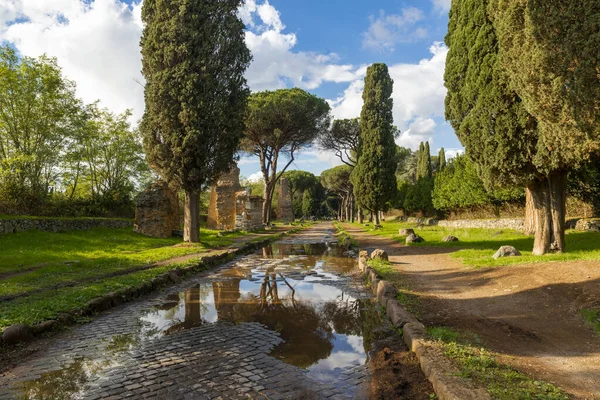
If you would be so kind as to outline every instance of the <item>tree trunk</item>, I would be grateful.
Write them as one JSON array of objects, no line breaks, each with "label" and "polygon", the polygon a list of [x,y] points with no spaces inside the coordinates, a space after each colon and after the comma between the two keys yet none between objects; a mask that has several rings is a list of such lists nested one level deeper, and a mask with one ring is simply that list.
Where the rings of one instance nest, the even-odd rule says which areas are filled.
[{"label": "tree trunk", "polygon": [[359,207],[358,210],[358,222],[359,224],[363,224],[364,222],[364,211],[362,207]]},{"label": "tree trunk", "polygon": [[264,225],[268,225],[270,222],[271,207],[272,199],[272,191],[269,184],[265,182],[264,196],[264,200],[262,214],[262,221]]},{"label": "tree trunk", "polygon": [[349,204],[350,210],[350,218],[349,218],[351,223],[355,222],[354,221],[354,198],[353,194],[350,194],[350,206]]},{"label": "tree trunk", "polygon": [[549,180],[550,203],[552,223],[552,242],[551,249],[557,252],[562,253],[565,249],[565,225],[566,203],[567,172],[559,171],[550,174]]},{"label": "tree trunk", "polygon": [[184,220],[184,241],[189,242],[196,243],[200,242],[199,237],[199,191],[195,190],[185,190]]},{"label": "tree trunk", "polygon": [[524,230],[524,234],[530,236],[535,234],[535,230],[536,224],[535,220],[536,214],[532,196],[533,196],[532,191],[529,187],[526,187],[526,198],[525,213]]},{"label": "tree trunk", "polygon": [[337,217],[338,221],[341,221],[342,219],[342,198],[340,198],[340,200],[338,204],[338,213]]},{"label": "tree trunk", "polygon": [[547,253],[550,251],[552,235],[552,222],[550,204],[550,195],[547,180],[538,180],[530,186],[533,204],[535,212],[535,234],[533,251],[533,255],[542,255]]},{"label": "tree trunk", "polygon": [[380,212],[377,210],[376,209],[373,213],[375,218],[375,226],[379,226],[380,224]]}]

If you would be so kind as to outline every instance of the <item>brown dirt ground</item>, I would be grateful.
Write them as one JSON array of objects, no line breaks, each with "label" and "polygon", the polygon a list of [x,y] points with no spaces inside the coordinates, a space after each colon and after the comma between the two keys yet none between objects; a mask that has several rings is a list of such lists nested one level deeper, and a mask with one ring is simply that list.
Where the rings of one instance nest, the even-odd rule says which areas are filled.
[{"label": "brown dirt ground", "polygon": [[359,242],[362,249],[384,248],[398,274],[390,279],[400,281],[420,300],[420,318],[427,326],[442,325],[475,333],[482,339],[487,348],[497,353],[502,361],[510,364],[534,377],[557,385],[578,399],[600,399],[600,336],[582,321],[578,310],[600,305],[600,261],[551,262],[478,269],[469,268],[450,256],[451,249],[428,247],[410,247],[388,238],[368,234],[350,224],[343,227]]}]

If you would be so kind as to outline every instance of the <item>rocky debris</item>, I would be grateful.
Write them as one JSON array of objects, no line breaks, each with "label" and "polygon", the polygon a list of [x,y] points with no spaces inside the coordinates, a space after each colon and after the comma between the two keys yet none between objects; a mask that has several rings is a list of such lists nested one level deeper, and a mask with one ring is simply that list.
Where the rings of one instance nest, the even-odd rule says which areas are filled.
[{"label": "rocky debris", "polygon": [[177,194],[163,181],[158,181],[138,195],[136,201],[136,205],[134,231],[147,236],[164,238],[171,237],[173,233],[179,226],[179,204]]},{"label": "rocky debris", "polygon": [[420,243],[425,241],[423,238],[418,235],[414,233],[412,233],[406,237],[406,244],[413,243]]},{"label": "rocky debris", "polygon": [[178,283],[181,279],[178,272],[175,270],[170,270],[168,273],[168,275],[170,279],[173,283]]},{"label": "rocky debris", "polygon": [[442,239],[442,242],[458,242],[459,240],[456,236],[450,235],[446,236]]},{"label": "rocky debris", "polygon": [[521,254],[515,247],[506,245],[505,246],[501,246],[499,249],[493,256],[494,259],[499,259],[497,258],[504,257],[521,256]]},{"label": "rocky debris", "polygon": [[90,300],[87,304],[88,309],[93,312],[100,312],[108,309],[112,307],[112,300],[110,297],[104,296],[105,297],[100,297]]},{"label": "rocky debris", "polygon": [[399,236],[407,236],[413,234],[415,234],[414,230],[410,228],[404,228],[399,230]]},{"label": "rocky debris", "polygon": [[58,232],[78,230],[87,230],[97,228],[120,228],[131,227],[132,224],[130,220],[120,219],[58,219],[46,218],[36,219],[32,218],[22,219],[15,218],[13,219],[6,219],[0,220],[0,235],[9,234],[33,230],[49,232]]},{"label": "rocky debris", "polygon": [[36,325],[35,325],[31,328],[33,333],[37,335],[54,330],[58,325],[58,321],[54,320],[49,320]]},{"label": "rocky debris", "polygon": [[394,299],[387,302],[386,311],[387,314],[395,327],[401,328],[408,323],[420,323],[412,314],[407,311],[400,305],[398,301]]},{"label": "rocky debris", "polygon": [[15,324],[4,329],[2,336],[2,341],[7,344],[16,344],[26,342],[31,340],[34,338],[31,329],[28,325],[22,324]]},{"label": "rocky debris", "polygon": [[581,219],[576,222],[575,229],[578,231],[591,231],[596,232],[600,231],[600,220],[596,219]]},{"label": "rocky debris", "polygon": [[374,260],[377,259],[388,261],[389,259],[388,255],[386,251],[382,249],[376,249],[374,250],[373,250],[370,256],[370,258]]}]

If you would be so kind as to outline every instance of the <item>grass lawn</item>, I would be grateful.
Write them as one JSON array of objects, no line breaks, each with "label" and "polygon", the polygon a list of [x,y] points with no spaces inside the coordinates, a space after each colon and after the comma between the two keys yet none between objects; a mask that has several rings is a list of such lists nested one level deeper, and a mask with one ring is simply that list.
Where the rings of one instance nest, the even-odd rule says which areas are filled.
[{"label": "grass lawn", "polygon": [[[201,243],[195,244],[182,243],[180,238],[161,239],[148,237],[132,232],[131,228],[114,229],[100,228],[91,230],[59,233],[32,231],[0,236],[0,300],[0,328],[19,322],[32,324],[57,317],[60,312],[65,312],[81,307],[93,298],[109,292],[141,284],[173,268],[173,264],[140,271],[135,269],[142,266],[182,256],[198,255],[182,264],[196,262],[206,251],[232,244],[235,238],[246,235],[240,232],[219,235],[217,231],[201,230]],[[124,275],[109,276],[116,273]]]},{"label": "grass lawn", "polygon": [[[540,256],[532,256],[533,237],[526,236],[517,231],[505,229],[501,230],[487,229],[466,229],[431,226],[416,227],[416,224],[396,221],[391,222],[382,222],[382,229],[372,230],[372,224],[365,226],[358,224],[353,225],[363,228],[373,234],[386,236],[404,243],[405,237],[397,235],[400,228],[413,228],[417,234],[425,239],[424,243],[409,244],[413,246],[430,246],[456,248],[458,250],[452,253],[453,257],[461,260],[465,265],[475,267],[512,265],[526,263],[560,261],[585,260],[600,260],[600,232],[582,232],[571,230],[567,231],[566,236],[567,251],[562,254],[551,254]],[[522,253],[522,257],[506,257],[495,260],[491,257],[501,245],[512,245]],[[445,235],[453,235],[459,238],[460,242],[452,242],[446,243],[441,241]]]}]

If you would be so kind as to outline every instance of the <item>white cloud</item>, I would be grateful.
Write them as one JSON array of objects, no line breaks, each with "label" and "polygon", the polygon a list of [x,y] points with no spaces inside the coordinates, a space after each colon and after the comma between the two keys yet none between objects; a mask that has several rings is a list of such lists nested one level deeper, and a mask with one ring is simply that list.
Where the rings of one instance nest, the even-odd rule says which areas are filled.
[{"label": "white cloud", "polygon": [[256,183],[264,181],[264,180],[263,176],[261,172],[256,172],[252,174],[246,179],[250,182],[255,183]]},{"label": "white cloud", "polygon": [[439,11],[441,13],[446,13],[450,10],[451,4],[451,0],[432,0],[433,4],[435,10]]},{"label": "white cloud", "polygon": [[[141,75],[141,60],[139,44],[142,29],[140,4],[127,5],[117,0],[96,0],[90,4],[77,0],[56,0],[50,1],[28,0],[0,0],[0,23],[4,22],[4,28],[0,28],[0,41],[5,40],[14,44],[21,54],[34,57],[46,54],[57,58],[65,76],[77,83],[78,93],[87,103],[100,99],[103,105],[116,112],[122,112],[126,109],[133,108],[135,120],[141,117],[143,110],[143,79]],[[17,21],[7,26],[12,21]]]},{"label": "white cloud", "polygon": [[[393,115],[395,124],[403,131],[397,142],[407,147],[416,148],[421,141],[432,137],[435,126],[434,118],[444,116],[444,99],[446,95],[446,89],[444,85],[443,76],[448,48],[441,43],[437,42],[430,46],[431,57],[414,64],[406,63],[389,66],[389,71],[394,83],[394,90],[392,95],[394,102]],[[340,97],[330,101],[334,118],[352,118],[360,116],[360,112],[363,104],[362,93],[364,84],[362,78],[352,82]]]},{"label": "white cloud", "polygon": [[413,150],[417,150],[420,143],[428,141],[431,147],[433,143],[433,135],[437,124],[433,119],[427,118],[417,117],[410,125],[408,129],[402,132],[399,138],[396,139],[396,143],[400,146],[409,148]]},{"label": "white cloud", "polygon": [[454,148],[448,148],[450,149],[445,149],[445,156],[447,160],[454,158],[458,155],[464,154],[465,152],[465,150],[464,149]]},{"label": "white cloud", "polygon": [[426,38],[428,34],[427,29],[421,26],[417,26],[418,22],[424,19],[424,14],[420,9],[413,7],[408,7],[403,9],[400,14],[394,14],[386,15],[384,11],[380,11],[380,15],[376,18],[373,16],[370,17],[371,24],[368,29],[363,35],[363,47],[372,49],[393,51],[395,47],[398,43],[417,41]]},{"label": "white cloud", "polygon": [[[0,41],[12,42],[22,55],[37,57],[43,54],[56,57],[66,76],[77,83],[79,96],[89,103],[99,99],[103,105],[116,112],[121,112],[128,108],[134,109],[134,121],[141,117],[144,106],[141,70],[141,58],[139,44],[142,31],[141,10],[141,0],[130,6],[119,0],[0,0]],[[240,18],[247,24],[246,40],[254,58],[246,74],[250,88],[255,91],[295,86],[310,90],[318,87],[324,82],[342,83],[355,81],[361,77],[361,67],[339,63],[338,55],[293,51],[298,41],[295,33],[286,33],[278,11],[267,1],[247,0],[239,11]]]}]

